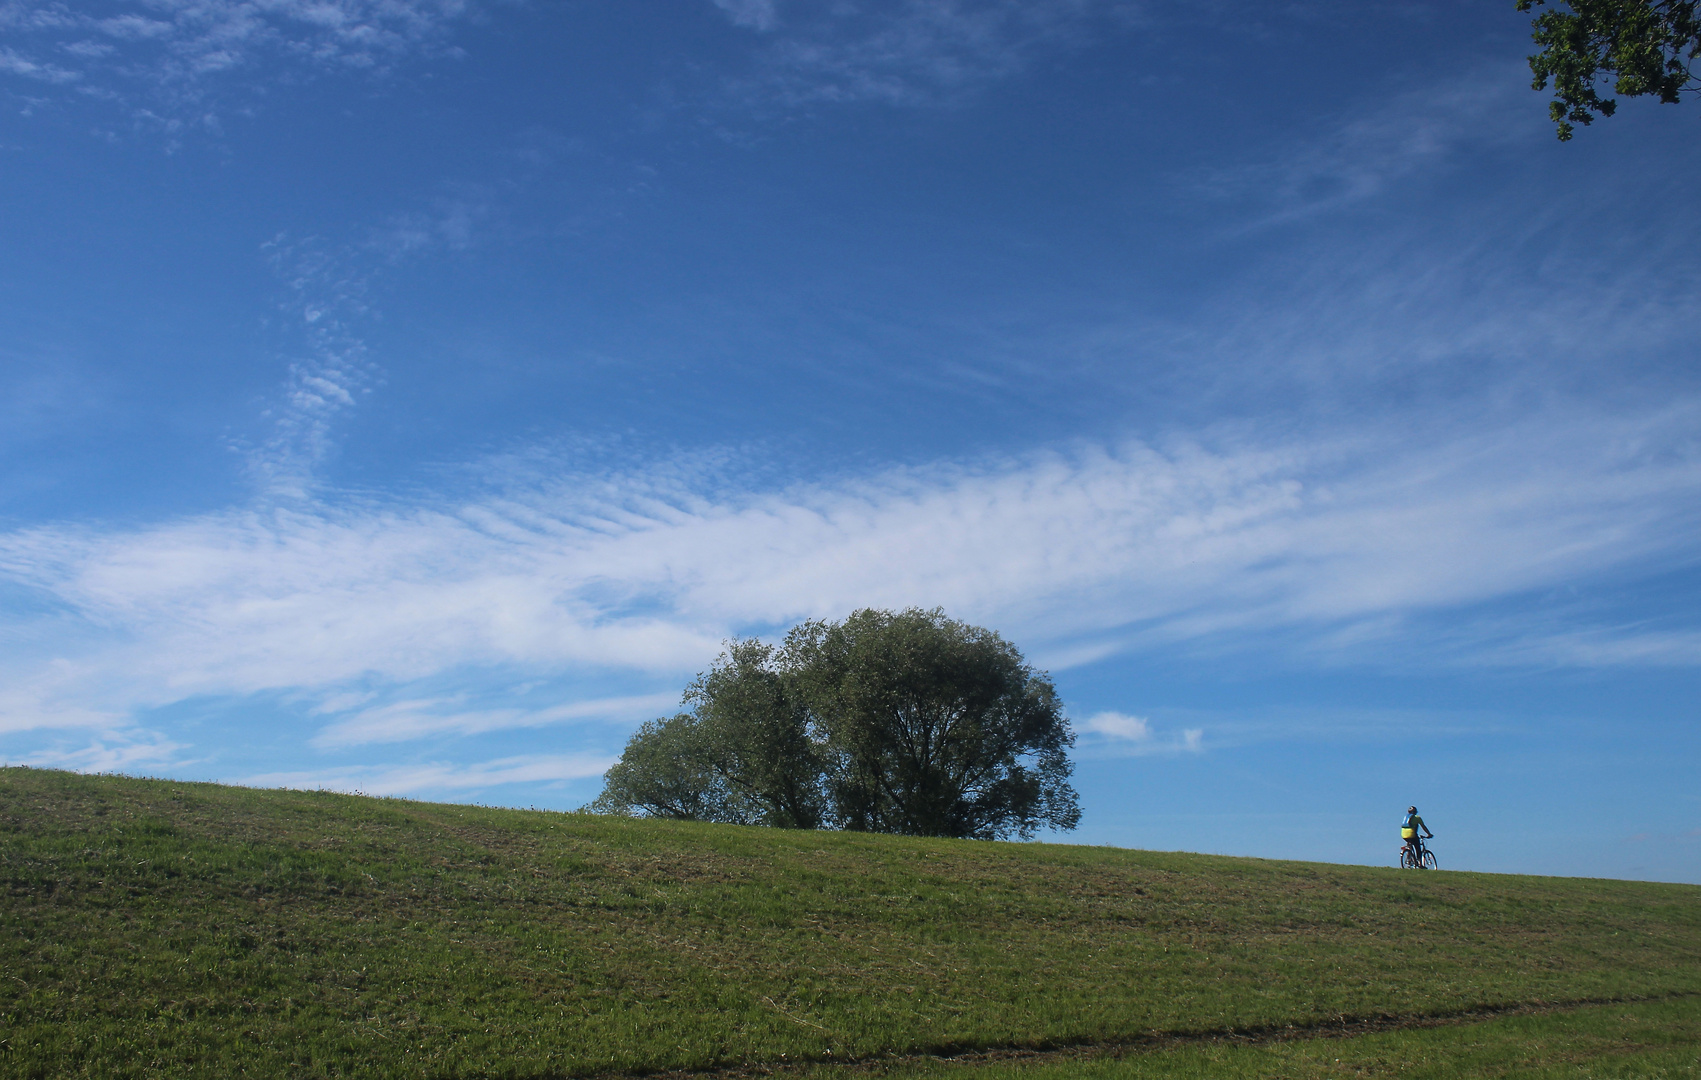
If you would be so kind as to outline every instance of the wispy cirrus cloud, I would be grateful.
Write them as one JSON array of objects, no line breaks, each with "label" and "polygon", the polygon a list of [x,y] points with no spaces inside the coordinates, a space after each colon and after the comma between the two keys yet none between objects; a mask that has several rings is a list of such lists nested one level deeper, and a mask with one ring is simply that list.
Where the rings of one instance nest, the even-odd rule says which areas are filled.
[{"label": "wispy cirrus cloud", "polygon": [[255,445],[243,445],[250,472],[260,489],[271,496],[304,498],[316,483],[316,470],[336,451],[335,427],[382,376],[371,357],[359,325],[371,314],[367,299],[372,263],[356,250],[327,244],[315,238],[296,239],[281,234],[262,248],[283,287],[277,305],[301,350],[287,360],[283,384],[263,416],[271,432]]},{"label": "wispy cirrus cloud", "polygon": [[1519,64],[1499,63],[1463,72],[1452,78],[1381,98],[1368,108],[1322,121],[1312,138],[1290,142],[1267,159],[1186,173],[1183,182],[1208,198],[1238,204],[1252,217],[1244,227],[1259,227],[1314,217],[1374,198],[1408,177],[1449,167],[1463,150],[1527,145],[1548,134],[1541,115],[1531,109],[1526,79]]},{"label": "wispy cirrus cloud", "polygon": [[380,766],[354,766],[255,774],[233,782],[252,786],[354,792],[370,795],[407,795],[427,793],[463,794],[473,790],[520,784],[550,784],[590,778],[602,774],[616,760],[605,755],[569,754],[511,757],[470,764],[442,762]]},{"label": "wispy cirrus cloud", "polygon": [[[236,446],[245,454],[250,475],[262,492],[272,496],[302,498],[317,485],[320,468],[336,454],[338,427],[383,380],[385,374],[366,343],[367,328],[380,314],[370,298],[386,273],[400,265],[469,248],[508,236],[506,206],[490,184],[444,184],[440,192],[414,208],[395,213],[339,243],[318,235],[298,236],[282,232],[260,247],[281,288],[273,300],[288,334],[294,338],[281,383],[264,411],[267,435]],[[533,183],[549,162],[531,159],[536,139],[523,143],[515,157],[526,159],[528,174],[505,185],[509,193]]]},{"label": "wispy cirrus cloud", "polygon": [[[728,635],[776,630],[802,617],[838,617],[858,606],[942,605],[956,616],[997,626],[1048,667],[1151,648],[1286,649],[1332,662],[1396,652],[1432,663],[1533,662],[1518,650],[1553,635],[1548,621],[1501,620],[1460,653],[1457,632],[1428,633],[1424,613],[1461,612],[1555,586],[1688,565],[1701,519],[1701,455],[1693,439],[1701,402],[1681,401],[1644,413],[1552,412],[1495,428],[1305,438],[1244,432],[1162,449],[1135,442],[752,491],[668,462],[616,476],[537,468],[460,499],[306,501],[202,516],[136,529],[40,527],[0,535],[0,573],[44,599],[39,612],[9,616],[8,635],[35,643],[5,664],[15,692],[0,702],[6,728],[83,725],[196,695],[242,695],[283,689],[327,702],[323,744],[351,745],[653,711],[661,699],[642,695],[541,708],[407,693],[408,686],[452,672],[489,672],[487,681],[595,670],[672,681],[705,665]],[[1692,663],[1688,655],[1585,620],[1570,625],[1597,643],[1571,664]],[[376,699],[345,696],[356,684],[380,691]],[[40,681],[51,661],[68,677]]]},{"label": "wispy cirrus cloud", "polygon": [[172,740],[152,731],[132,729],[98,733],[90,740],[28,753],[0,763],[92,773],[144,771],[151,767],[161,768],[185,764],[183,752],[191,749],[188,744]]},{"label": "wispy cirrus cloud", "polygon": [[10,48],[0,48],[0,73],[8,74],[51,84],[64,84],[78,81],[83,76],[79,72],[60,67],[49,62],[39,62],[22,55]]},{"label": "wispy cirrus cloud", "polygon": [[14,666],[0,689],[0,735],[41,729],[65,731],[70,730],[111,731],[127,726],[132,721],[128,710],[121,705],[115,708],[107,695],[88,692],[97,675],[85,666],[61,656],[35,654],[26,656],[24,648],[13,648]]},{"label": "wispy cirrus cloud", "polygon": [[1080,42],[1105,25],[1125,25],[1137,17],[1142,6],[1125,0],[996,0],[975,4],[960,0],[911,0],[839,5],[783,4],[770,0],[713,0],[735,24],[765,35],[754,76],[736,82],[736,95],[742,99],[790,105],[863,101],[905,105],[946,103],[1026,67],[1046,51]]},{"label": "wispy cirrus cloud", "polygon": [[546,708],[469,708],[464,697],[407,700],[366,708],[338,718],[312,739],[313,745],[323,748],[408,741],[446,734],[461,736],[587,720],[619,720],[630,726],[679,704],[679,694],[671,692],[580,701]]},{"label": "wispy cirrus cloud", "polygon": [[777,21],[777,9],[775,0],[713,0],[715,6],[725,12],[728,18],[736,25],[764,31],[772,29]]},{"label": "wispy cirrus cloud", "polygon": [[[200,106],[215,85],[268,62],[292,73],[340,70],[379,72],[408,57],[452,54],[449,29],[476,9],[470,0],[111,0],[103,3],[68,3],[61,0],[3,0],[0,4],[0,31],[13,40],[0,54],[0,73],[69,87],[79,96],[119,103],[135,117],[175,131],[208,118]],[[274,79],[280,74],[275,68],[253,78]]]},{"label": "wispy cirrus cloud", "polygon": [[1554,668],[1637,666],[1693,667],[1701,664],[1701,630],[1672,630],[1639,622],[1594,626],[1554,628],[1550,633],[1527,633],[1506,641],[1506,635],[1487,659],[1491,662],[1518,662]]}]

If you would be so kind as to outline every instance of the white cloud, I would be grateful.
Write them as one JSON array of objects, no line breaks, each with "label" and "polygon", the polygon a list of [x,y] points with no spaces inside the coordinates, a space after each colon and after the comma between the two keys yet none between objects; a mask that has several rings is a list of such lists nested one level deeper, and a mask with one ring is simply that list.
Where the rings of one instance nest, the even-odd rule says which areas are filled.
[{"label": "white cloud", "polygon": [[557,783],[601,776],[617,759],[584,753],[503,758],[469,765],[434,763],[413,765],[336,767],[319,770],[255,774],[234,782],[247,786],[329,790],[376,795],[410,795],[443,792],[457,792],[515,784]]},{"label": "white cloud", "polygon": [[1097,713],[1074,726],[1081,732],[1101,735],[1114,739],[1138,742],[1149,740],[1152,734],[1149,722],[1146,718],[1110,711]]},{"label": "white cloud", "polygon": [[1162,735],[1154,730],[1148,718],[1112,711],[1098,712],[1074,725],[1077,732],[1089,736],[1097,736],[1085,750],[1089,756],[1143,756],[1203,752],[1203,728],[1188,728],[1172,734]]},{"label": "white cloud", "polygon": [[[37,658],[13,657],[2,672],[20,683],[39,677],[46,652],[83,673],[1,701],[3,726],[63,726],[199,694],[240,695],[284,688],[329,697],[358,686],[390,688],[325,730],[325,741],[347,743],[561,721],[576,713],[459,705],[449,698],[398,693],[407,683],[456,671],[616,671],[673,679],[703,666],[729,634],[777,629],[803,617],[838,617],[859,606],[941,605],[956,616],[998,627],[1042,663],[1194,640],[1226,649],[1274,632],[1325,655],[1363,655],[1421,633],[1411,619],[1605,575],[1650,573],[1692,560],[1701,510],[1701,451],[1691,439],[1701,407],[1681,400],[1658,412],[1630,415],[1548,414],[1497,430],[1303,440],[1219,436],[1213,445],[1088,447],[972,466],[951,465],[765,491],[727,492],[722,482],[667,463],[627,476],[529,474],[466,501],[312,501],[211,514],[134,530],[36,528],[0,535],[0,572],[53,601],[55,616],[13,616],[9,633],[35,642]],[[1608,639],[1575,662],[1691,662],[1687,651],[1635,646],[1633,636],[1600,631]],[[1498,628],[1503,644],[1552,626]]]}]

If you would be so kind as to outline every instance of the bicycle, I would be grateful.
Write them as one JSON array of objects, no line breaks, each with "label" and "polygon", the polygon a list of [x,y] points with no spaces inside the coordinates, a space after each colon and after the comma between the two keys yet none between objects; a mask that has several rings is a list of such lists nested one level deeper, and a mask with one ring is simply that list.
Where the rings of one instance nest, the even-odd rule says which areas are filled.
[{"label": "bicycle", "polygon": [[1403,845],[1400,851],[1400,868],[1439,869],[1435,855],[1423,842],[1421,837],[1414,836],[1409,844]]}]

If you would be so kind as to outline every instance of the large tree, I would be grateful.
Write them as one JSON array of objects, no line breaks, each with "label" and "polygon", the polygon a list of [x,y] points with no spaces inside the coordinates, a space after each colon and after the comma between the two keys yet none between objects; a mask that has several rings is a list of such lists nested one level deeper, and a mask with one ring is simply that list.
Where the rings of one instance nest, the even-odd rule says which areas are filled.
[{"label": "large tree", "polygon": [[788,680],[773,666],[773,649],[757,640],[733,641],[711,669],[701,675],[685,690],[684,701],[693,710],[644,724],[631,738],[621,758],[605,775],[605,790],[589,808],[597,812],[639,813],[660,817],[794,828],[820,828],[826,814],[821,752],[810,735],[808,715],[788,689]]},{"label": "large tree", "polygon": [[[1545,90],[1551,80],[1556,96],[1549,106],[1561,142],[1573,138],[1575,123],[1589,125],[1596,114],[1609,117],[1616,111],[1616,100],[1599,96],[1600,80],[1613,78],[1613,91],[1624,96],[1656,95],[1664,103],[1677,103],[1682,93],[1701,90],[1692,64],[1701,54],[1701,0],[1562,0],[1565,9],[1550,8],[1533,19],[1534,40],[1543,50],[1529,58],[1535,90]],[[1546,5],[1547,0],[1515,0],[1519,12]]]},{"label": "large tree", "polygon": [[1074,739],[1052,683],[995,632],[946,618],[941,611],[858,611],[842,622],[809,621],[793,629],[778,650],[753,639],[735,642],[684,694],[693,711],[643,726],[608,775],[594,810],[787,827],[831,827],[903,834],[987,838],[1028,837],[1041,828],[1072,829],[1080,817],[1067,751]]},{"label": "large tree", "polygon": [[644,723],[629,741],[621,758],[604,775],[604,790],[585,810],[599,813],[632,814],[676,819],[755,824],[759,816],[738,791],[730,785],[710,760],[709,742],[696,715],[684,713]]},{"label": "large tree", "polygon": [[785,828],[818,828],[829,814],[823,780],[823,749],[811,731],[811,719],[805,703],[797,695],[795,681],[775,665],[775,649],[752,638],[732,643],[716,664],[687,688],[683,699],[694,708],[704,746],[702,752],[712,771],[753,811],[754,823]]},{"label": "large tree", "polygon": [[1013,834],[1028,838],[1041,826],[1071,830],[1080,818],[1067,750],[1074,740],[1051,681],[1025,663],[1017,648],[992,631],[948,619],[940,612],[913,609],[898,613],[862,609],[841,623],[809,622],[794,629],[786,639],[785,656],[827,740],[830,782],[841,824],[849,829],[917,835],[992,838]]}]

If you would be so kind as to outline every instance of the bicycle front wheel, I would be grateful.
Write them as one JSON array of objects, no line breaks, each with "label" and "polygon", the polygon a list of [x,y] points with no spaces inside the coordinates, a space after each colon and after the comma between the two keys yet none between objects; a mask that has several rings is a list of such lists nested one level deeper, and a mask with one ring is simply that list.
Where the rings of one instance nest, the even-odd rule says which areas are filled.
[{"label": "bicycle front wheel", "polygon": [[1431,851],[1426,849],[1422,855],[1422,867],[1428,869],[1438,869],[1438,863],[1435,854]]}]

